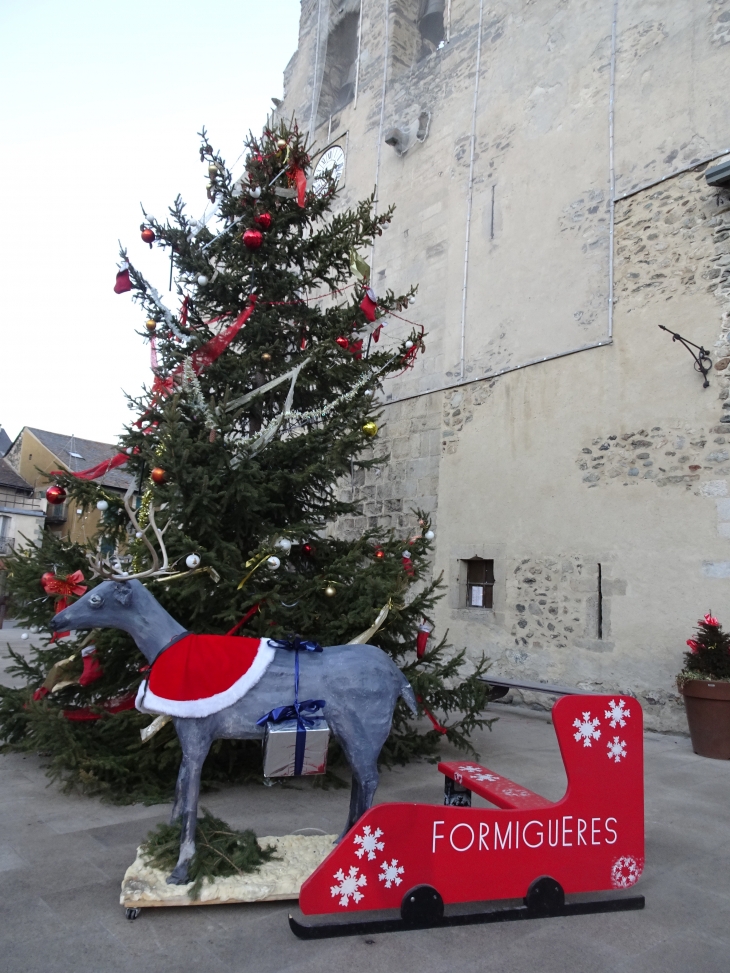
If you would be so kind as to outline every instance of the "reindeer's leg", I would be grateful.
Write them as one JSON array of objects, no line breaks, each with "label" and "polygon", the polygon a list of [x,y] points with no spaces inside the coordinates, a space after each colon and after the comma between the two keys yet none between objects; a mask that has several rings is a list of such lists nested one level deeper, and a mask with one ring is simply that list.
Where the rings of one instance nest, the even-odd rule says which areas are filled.
[{"label": "reindeer's leg", "polygon": [[183,759],[178,777],[176,798],[172,813],[182,820],[179,860],[175,868],[167,880],[168,884],[186,884],[188,880],[188,869],[189,863],[195,853],[195,836],[197,824],[197,813],[202,767],[211,743],[198,726],[198,733],[186,733],[187,739],[180,739],[183,746]]},{"label": "reindeer's leg", "polygon": [[342,747],[352,772],[352,786],[349,812],[345,828],[337,840],[341,840],[371,805],[379,780],[377,759],[389,729],[389,725],[384,728],[386,732],[368,732],[358,716],[351,712],[336,713],[331,710],[328,714],[328,721],[333,732]]}]

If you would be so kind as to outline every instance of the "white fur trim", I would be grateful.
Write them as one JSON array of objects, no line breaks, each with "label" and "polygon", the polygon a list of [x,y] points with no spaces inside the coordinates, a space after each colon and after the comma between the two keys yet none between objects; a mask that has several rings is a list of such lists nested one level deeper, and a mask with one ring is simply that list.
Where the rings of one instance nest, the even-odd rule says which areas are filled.
[{"label": "white fur trim", "polygon": [[208,697],[194,700],[172,700],[156,696],[148,687],[148,681],[144,679],[138,690],[135,705],[140,712],[152,714],[161,714],[186,718],[202,718],[213,714],[233,704],[243,697],[262,678],[275,656],[276,648],[269,645],[268,639],[261,639],[254,661],[248,671],[225,691]]}]

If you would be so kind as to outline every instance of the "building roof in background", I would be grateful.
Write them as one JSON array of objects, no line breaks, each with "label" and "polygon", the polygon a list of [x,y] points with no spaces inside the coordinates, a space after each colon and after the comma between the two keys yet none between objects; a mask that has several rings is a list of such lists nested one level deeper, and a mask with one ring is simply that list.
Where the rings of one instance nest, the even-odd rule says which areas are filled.
[{"label": "building roof in background", "polygon": [[[114,445],[46,431],[30,427],[25,427],[72,472],[88,469],[107,459],[111,458],[119,452],[119,448]],[[95,481],[106,486],[123,490],[127,489],[133,477],[122,469],[114,469]]]},{"label": "building roof in background", "polygon": [[0,488],[8,488],[13,490],[31,495],[33,491],[33,486],[29,483],[14,470],[10,466],[4,459],[0,458]]},{"label": "building roof in background", "polygon": [[0,425],[0,457],[4,456],[10,448],[12,441],[4,429]]}]

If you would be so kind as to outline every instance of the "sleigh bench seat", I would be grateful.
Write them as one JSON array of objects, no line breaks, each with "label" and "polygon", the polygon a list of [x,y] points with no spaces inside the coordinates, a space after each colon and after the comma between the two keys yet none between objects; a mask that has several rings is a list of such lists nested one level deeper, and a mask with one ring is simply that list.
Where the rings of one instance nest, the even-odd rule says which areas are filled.
[{"label": "sleigh bench seat", "polygon": [[438,763],[438,769],[445,777],[445,794],[444,803],[448,805],[471,806],[471,793],[475,793],[499,808],[528,810],[549,807],[553,803],[540,795],[478,764],[461,761]]}]

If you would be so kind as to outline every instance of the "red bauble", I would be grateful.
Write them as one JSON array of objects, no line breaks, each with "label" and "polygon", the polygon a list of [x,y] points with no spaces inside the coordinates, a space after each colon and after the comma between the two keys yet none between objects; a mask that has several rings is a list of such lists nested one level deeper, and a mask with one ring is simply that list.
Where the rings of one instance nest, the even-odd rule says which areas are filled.
[{"label": "red bauble", "polygon": [[242,236],[243,244],[250,250],[256,250],[260,248],[263,238],[261,231],[257,229],[249,228],[244,233]]},{"label": "red bauble", "polygon": [[141,234],[141,238],[143,242],[147,243],[151,246],[155,239],[156,239],[154,231],[148,227],[142,230]]},{"label": "red bauble", "polygon": [[53,505],[59,505],[65,502],[67,495],[65,489],[55,484],[50,486],[49,486],[46,492],[46,498],[48,502]]},{"label": "red bauble", "polygon": [[307,543],[303,545],[302,550],[305,555],[310,557],[314,555],[316,548],[311,544]]},{"label": "red bauble", "polygon": [[336,339],[336,344],[342,348],[346,350],[348,349],[350,344],[349,339],[343,336],[341,336]]},{"label": "red bauble", "polygon": [[158,485],[161,485],[165,483],[167,479],[167,474],[165,470],[161,468],[157,467],[152,470],[150,475],[153,482]]},{"label": "red bauble", "polygon": [[379,547],[375,549],[374,553],[374,557],[378,559],[384,559],[385,557],[385,551],[380,547]]},{"label": "red bauble", "polygon": [[270,228],[272,221],[271,213],[265,212],[259,214],[254,217],[254,222],[264,230],[266,230]]}]

